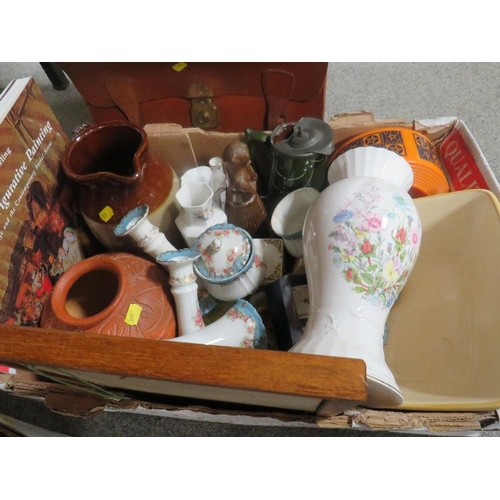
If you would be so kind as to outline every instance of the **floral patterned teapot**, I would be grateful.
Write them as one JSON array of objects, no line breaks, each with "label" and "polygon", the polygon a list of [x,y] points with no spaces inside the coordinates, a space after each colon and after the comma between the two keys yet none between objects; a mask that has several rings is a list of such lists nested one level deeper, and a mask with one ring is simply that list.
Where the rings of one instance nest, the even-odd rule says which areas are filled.
[{"label": "floral patterned teapot", "polygon": [[265,266],[261,256],[256,253],[255,246],[251,236],[246,230],[231,224],[216,224],[208,229],[198,237],[192,247],[202,255],[194,264],[196,274],[204,283],[209,293],[217,299],[224,301],[238,300],[247,296],[254,292],[263,280],[265,275]]}]

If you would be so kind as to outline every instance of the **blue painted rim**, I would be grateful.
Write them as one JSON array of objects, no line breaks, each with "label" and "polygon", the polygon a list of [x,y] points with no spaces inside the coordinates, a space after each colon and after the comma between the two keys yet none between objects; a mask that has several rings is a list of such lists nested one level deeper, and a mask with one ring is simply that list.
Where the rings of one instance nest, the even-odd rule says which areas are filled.
[{"label": "blue painted rim", "polygon": [[186,249],[167,251],[163,252],[156,257],[157,262],[162,263],[170,262],[181,257],[185,257],[187,261],[189,259],[194,259],[200,257],[200,255],[198,251],[194,249],[186,248]]},{"label": "blue painted rim", "polygon": [[249,316],[256,322],[256,327],[255,334],[253,342],[253,347],[259,349],[267,349],[267,336],[265,327],[261,317],[255,308],[247,301],[243,299],[239,299],[234,305],[233,307],[240,312]]},{"label": "blue painted rim", "polygon": [[288,235],[284,235],[283,234],[282,239],[287,240],[297,240],[301,239],[303,235],[303,231],[301,230],[299,231]]},{"label": "blue painted rim", "polygon": [[[139,220],[148,215],[149,211],[149,205],[141,205],[128,212],[114,229],[113,231],[116,236],[125,236],[128,232]],[[134,224],[131,223],[134,222]]]}]

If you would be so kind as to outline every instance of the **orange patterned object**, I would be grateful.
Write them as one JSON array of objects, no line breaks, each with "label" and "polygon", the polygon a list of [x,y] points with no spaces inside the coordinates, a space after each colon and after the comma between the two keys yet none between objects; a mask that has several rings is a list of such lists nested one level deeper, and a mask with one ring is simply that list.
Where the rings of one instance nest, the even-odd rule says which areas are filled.
[{"label": "orange patterned object", "polygon": [[381,147],[395,152],[408,161],[413,171],[414,179],[409,194],[414,198],[445,193],[449,192],[450,188],[435,147],[429,139],[422,134],[411,129],[403,127],[383,127],[370,130],[349,139],[338,147],[334,154],[334,159],[348,150],[359,147]]}]

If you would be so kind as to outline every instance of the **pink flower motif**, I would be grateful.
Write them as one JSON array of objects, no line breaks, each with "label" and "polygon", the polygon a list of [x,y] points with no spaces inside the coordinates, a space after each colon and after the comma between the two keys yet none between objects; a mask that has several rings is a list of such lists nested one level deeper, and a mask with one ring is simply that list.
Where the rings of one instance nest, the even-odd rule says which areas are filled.
[{"label": "pink flower motif", "polygon": [[404,228],[402,228],[398,230],[395,236],[395,239],[398,243],[403,244],[406,242],[406,233]]},{"label": "pink flower motif", "polygon": [[194,318],[193,318],[195,325],[201,328],[204,326],[204,323],[201,311],[199,308],[198,310]]},{"label": "pink flower motif", "polygon": [[367,240],[365,240],[361,247],[361,251],[365,254],[369,254],[373,252],[373,247],[369,241]]},{"label": "pink flower motif", "polygon": [[420,239],[419,233],[417,229],[412,229],[410,233],[409,240],[413,248],[417,247]]},{"label": "pink flower motif", "polygon": [[382,215],[374,213],[370,213],[365,216],[365,220],[362,224],[362,228],[365,230],[368,230],[372,232],[376,232],[385,229],[386,224],[386,220]]},{"label": "pink flower motif", "polygon": [[228,317],[233,320],[238,319],[239,315],[239,312],[236,310],[232,309],[228,311],[227,314]]},{"label": "pink flower motif", "polygon": [[256,253],[254,260],[254,261],[256,268],[259,268],[263,266],[263,263],[260,257]]}]

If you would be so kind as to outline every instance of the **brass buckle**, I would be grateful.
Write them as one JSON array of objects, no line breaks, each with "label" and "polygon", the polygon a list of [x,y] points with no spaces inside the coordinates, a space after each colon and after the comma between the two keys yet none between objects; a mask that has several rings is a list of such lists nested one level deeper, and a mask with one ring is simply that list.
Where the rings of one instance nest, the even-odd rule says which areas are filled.
[{"label": "brass buckle", "polygon": [[191,100],[191,121],[193,126],[205,129],[216,128],[219,124],[218,112],[217,108],[211,99],[211,93],[205,85],[201,83],[196,83],[191,88],[189,93]]}]

